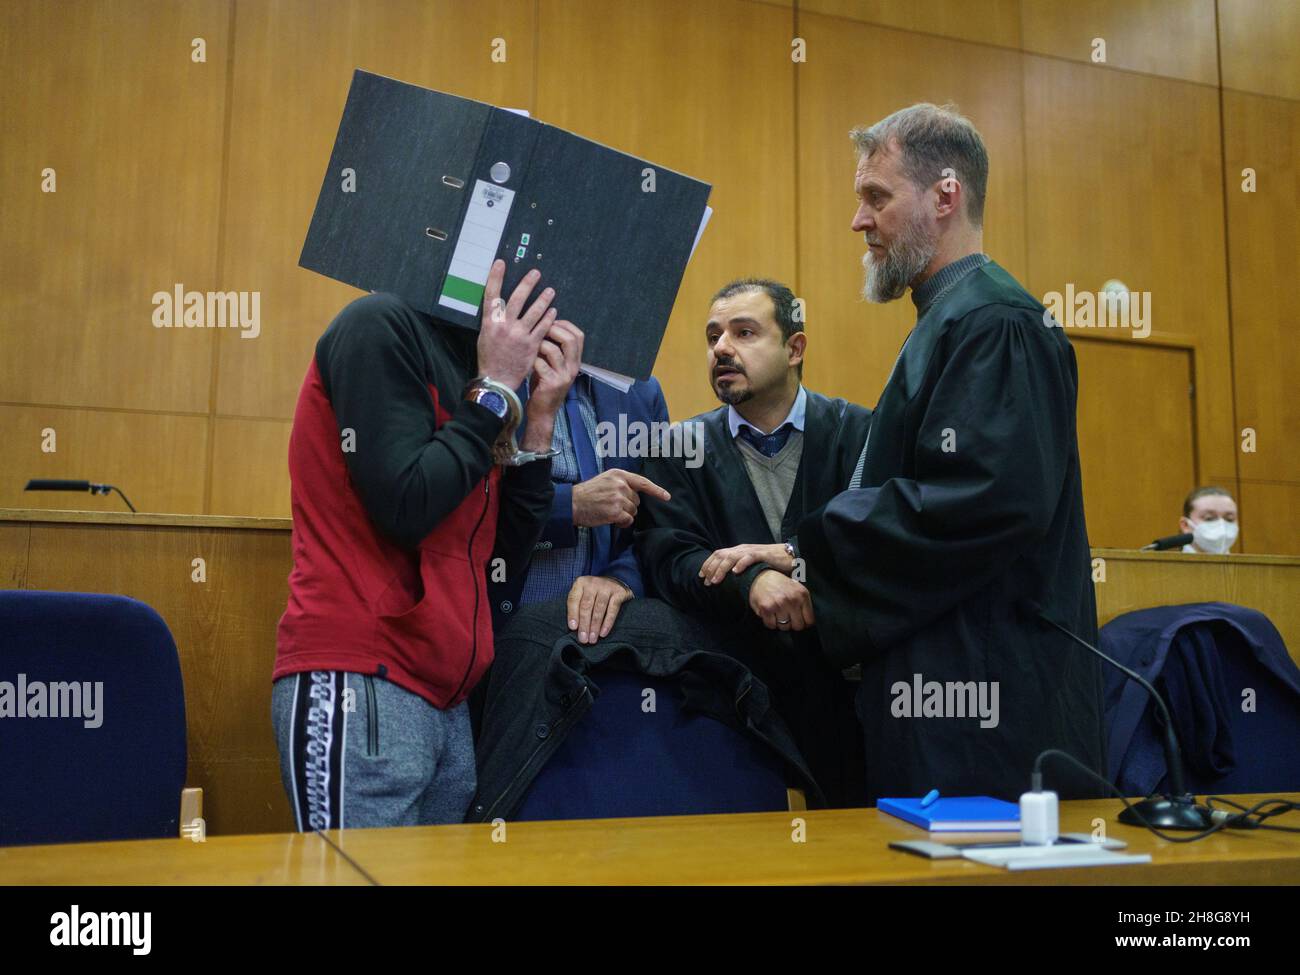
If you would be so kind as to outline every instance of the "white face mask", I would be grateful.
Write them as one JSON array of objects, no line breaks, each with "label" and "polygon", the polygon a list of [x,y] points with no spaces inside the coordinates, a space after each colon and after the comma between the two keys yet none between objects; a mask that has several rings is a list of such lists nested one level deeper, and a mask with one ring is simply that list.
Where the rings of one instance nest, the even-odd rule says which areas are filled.
[{"label": "white face mask", "polygon": [[1234,522],[1229,522],[1223,519],[1195,523],[1193,533],[1195,546],[1205,552],[1213,554],[1226,554],[1232,547],[1238,537],[1238,525]]}]

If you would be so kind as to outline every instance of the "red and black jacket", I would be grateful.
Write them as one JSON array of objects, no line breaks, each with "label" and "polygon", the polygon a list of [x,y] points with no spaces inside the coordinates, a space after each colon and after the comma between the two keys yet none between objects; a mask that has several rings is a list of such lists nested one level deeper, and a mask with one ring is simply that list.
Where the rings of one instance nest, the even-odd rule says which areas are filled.
[{"label": "red and black jacket", "polygon": [[293,524],[288,606],[279,623],[274,679],[306,670],[340,670],[381,676],[444,709],[464,701],[492,660],[494,646],[485,572],[522,573],[549,514],[553,494],[549,459],[503,470],[492,463],[491,448],[503,422],[486,408],[460,399],[464,386],[476,373],[475,333],[436,321],[391,294],[373,294],[353,301],[336,317],[319,341],[299,396],[289,446]]}]

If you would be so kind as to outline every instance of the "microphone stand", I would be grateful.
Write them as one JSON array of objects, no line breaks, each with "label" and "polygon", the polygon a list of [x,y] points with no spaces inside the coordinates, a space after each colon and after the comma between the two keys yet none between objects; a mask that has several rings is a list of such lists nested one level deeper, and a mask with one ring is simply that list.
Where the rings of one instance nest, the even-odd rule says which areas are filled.
[{"label": "microphone stand", "polygon": [[1167,706],[1153,686],[1137,672],[1123,665],[1049,617],[1037,605],[1029,604],[1037,617],[1127,675],[1147,690],[1158,709],[1163,722],[1163,740],[1169,783],[1169,789],[1164,796],[1147,798],[1124,809],[1118,816],[1118,821],[1127,825],[1164,829],[1202,831],[1214,826],[1209,809],[1196,803],[1195,797],[1186,791],[1181,750]]}]

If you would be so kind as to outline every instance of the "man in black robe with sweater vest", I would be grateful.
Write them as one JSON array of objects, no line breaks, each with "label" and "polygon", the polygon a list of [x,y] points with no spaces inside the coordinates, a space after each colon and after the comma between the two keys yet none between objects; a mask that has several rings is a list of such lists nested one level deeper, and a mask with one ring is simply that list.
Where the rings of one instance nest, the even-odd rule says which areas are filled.
[{"label": "man in black robe with sweater vest", "polygon": [[[1028,789],[1034,758],[1045,749],[1061,749],[1092,770],[1104,770],[1100,661],[1042,620],[1044,616],[1095,645],[1097,631],[1076,434],[1077,371],[1072,346],[1038,301],[982,251],[982,213],[989,162],[975,126],[951,109],[922,103],[851,134],[859,154],[854,189],[860,202],[851,227],[867,241],[865,297],[874,302],[894,301],[910,287],[918,316],[874,411],[871,432],[850,488],[804,518],[793,544],[805,570],[822,645],[839,665],[863,667],[856,708],[865,733],[867,789],[871,798],[921,796],[934,787],[946,795],[989,794],[1012,800]],[[1066,797],[1100,794],[1095,782],[1056,760],[1046,765],[1046,785]]]},{"label": "man in black robe with sweater vest", "polygon": [[713,625],[720,637],[772,691],[772,699],[830,805],[865,805],[860,735],[853,711],[853,685],[819,648],[810,596],[797,571],[774,571],[767,563],[789,561],[785,543],[806,514],[826,503],[847,484],[865,441],[871,413],[865,408],[806,390],[800,382],[806,339],[797,301],[788,288],[771,280],[747,279],[729,283],[714,296],[705,330],[710,381],[723,407],[688,421],[703,427],[703,451],[694,458],[659,457],[646,460],[642,473],[671,494],[667,502],[646,494],[639,509],[635,542],[647,591]]}]

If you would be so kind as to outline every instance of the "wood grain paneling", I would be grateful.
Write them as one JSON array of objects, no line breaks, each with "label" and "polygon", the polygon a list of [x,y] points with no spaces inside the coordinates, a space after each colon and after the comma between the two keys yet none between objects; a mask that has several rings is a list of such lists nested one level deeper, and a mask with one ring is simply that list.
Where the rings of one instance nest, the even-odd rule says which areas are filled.
[{"label": "wood grain paneling", "polygon": [[[205,412],[214,330],[154,328],[152,296],[179,283],[195,291],[215,288],[229,21],[229,0],[77,0],[60,4],[19,0],[0,4],[0,206],[6,227],[0,237],[0,319],[5,330],[0,365],[0,401]],[[207,42],[207,63],[191,62],[191,40],[199,36]],[[56,171],[57,192],[42,192],[42,170]]]},{"label": "wood grain paneling", "polygon": [[[1073,288],[1096,293],[1108,279],[1120,279],[1131,291],[1150,292],[1151,330],[1189,335],[1205,361],[1196,391],[1197,470],[1235,471],[1228,319],[1217,92],[1202,86],[1027,56],[1025,68],[1025,127],[1029,273],[1027,285],[1037,297]],[[1122,500],[1128,488],[1114,483],[1108,489]],[[1181,427],[1168,436],[1182,437]]]},{"label": "wood grain paneling", "polygon": [[[329,158],[354,70],[360,68],[407,82],[505,106],[531,109],[535,35],[534,4],[528,0],[398,0],[379,4],[364,0],[285,0],[273,4],[256,1],[238,3],[225,247],[221,278],[230,288],[262,292],[263,333],[256,339],[220,334],[216,413],[223,415],[291,418],[299,389],[317,339],[340,309],[362,292],[297,267],[297,263]],[[506,41],[504,63],[492,62],[492,41],[499,36]],[[263,463],[282,463],[284,458],[264,457]]]},{"label": "wood grain paneling", "polygon": [[[1300,100],[1300,5],[1251,0],[848,0],[661,2],[578,0],[67,0],[15,0],[0,6],[0,200],[7,226],[0,248],[0,410],[13,419],[0,434],[19,478],[31,473],[112,474],[150,509],[288,514],[284,435],[316,337],[356,292],[295,265],[355,67],[533,112],[541,118],[713,182],[716,216],[687,272],[657,366],[674,418],[712,407],[699,328],[710,294],[735,275],[762,274],[789,281],[808,305],[808,384],[823,391],[873,404],[913,317],[908,301],[869,307],[859,300],[861,241],[849,231],[852,157],[846,130],[917,100],[955,101],[984,132],[992,160],[985,248],[1039,296],[1070,283],[1093,290],[1113,276],[1153,295],[1157,333],[1186,335],[1196,347],[1196,465],[1203,477],[1241,473],[1257,511],[1243,511],[1243,545],[1300,552],[1300,539],[1286,528],[1300,471],[1281,431],[1300,427],[1285,379],[1294,374],[1294,301],[1273,299],[1275,281],[1293,277],[1298,263],[1294,193]],[[180,281],[188,289],[258,292],[262,335],[246,340],[226,329],[153,329],[151,295]],[[32,453],[29,406],[78,407],[85,452],[56,460]],[[1224,86],[1293,100],[1226,93],[1220,133],[1214,29],[1217,14]],[[1251,165],[1265,182],[1253,197],[1238,192],[1240,170]],[[1259,431],[1258,453],[1238,453],[1240,426]],[[65,504],[65,498],[22,499],[0,484],[0,503]],[[1088,62],[1095,36],[1107,39],[1108,68]],[[795,29],[809,45],[806,64],[789,61]],[[58,193],[40,193],[41,168],[58,170]],[[193,37],[207,41],[207,63],[189,60]],[[1231,273],[1234,348],[1228,342],[1227,274]],[[1112,485],[1107,510],[1122,510],[1125,491]],[[496,37],[507,41],[505,63],[490,58]],[[79,499],[109,509],[117,499]],[[1225,252],[1222,183],[1228,196]]]},{"label": "wood grain paneling", "polygon": [[1015,48],[1021,43],[1020,0],[983,0],[977,5],[967,0],[799,0],[799,11],[836,16],[911,31]]},{"label": "wood grain paneling", "polygon": [[806,302],[809,341],[805,380],[810,388],[873,406],[915,317],[915,308],[907,298],[884,305],[866,304],[861,297],[863,238],[849,229],[857,203],[852,188],[856,158],[848,133],[853,126],[870,124],[899,109],[920,101],[955,102],[980,130],[991,160],[985,212],[984,249],[1023,282],[1025,269],[1023,145],[1021,139],[1020,55],[1011,51],[910,34],[814,15],[801,16],[801,31],[820,54],[799,67],[799,292]]},{"label": "wood grain paneling", "polygon": [[[117,485],[139,511],[166,512],[192,512],[201,510],[206,466],[207,418],[194,416],[0,405],[0,457],[4,458],[5,477],[0,478],[0,506],[128,511],[116,493],[104,496],[58,492],[24,492],[23,487],[29,477],[83,479]],[[47,453],[42,450],[45,429],[53,429],[55,452]]]},{"label": "wood grain paneling", "polygon": [[680,419],[717,405],[706,377],[704,329],[710,295],[732,278],[750,274],[791,280],[794,273],[794,149],[792,129],[791,13],[773,6],[731,1],[706,4],[677,0],[649,5],[631,0],[542,0],[539,29],[538,118],[711,183],[714,215],[685,274],[654,371],[663,384],[672,418]]},{"label": "wood grain paneling", "polygon": [[28,550],[30,538],[30,526],[23,523],[12,523],[0,522],[0,589],[19,589],[26,588],[26,577]]},{"label": "wood grain paneling", "polygon": [[1127,552],[1094,548],[1092,557],[1104,559],[1106,580],[1095,584],[1098,622],[1103,625],[1123,613],[1157,606],[1201,602],[1226,602],[1264,612],[1280,633],[1292,658],[1300,665],[1300,602],[1294,597],[1300,586],[1300,562],[1293,558],[1236,555],[1218,556],[1194,554]]},{"label": "wood grain paneling", "polygon": [[1300,100],[1300,4],[1290,0],[1219,0],[1218,9],[1220,53],[1222,68],[1222,85],[1227,88]]},{"label": "wood grain paneling", "polygon": [[1300,554],[1300,532],[1297,528],[1297,513],[1300,509],[1300,485],[1294,482],[1243,480],[1239,484],[1237,497],[1242,541],[1238,548],[1251,553]]},{"label": "wood grain paneling", "polygon": [[1021,9],[1024,50],[1092,64],[1094,38],[1105,40],[1106,66],[1214,85],[1218,85],[1214,0],[1022,0]]},{"label": "wood grain paneling", "polygon": [[[1300,208],[1294,191],[1300,179],[1300,102],[1227,91],[1223,92],[1225,172],[1237,427],[1255,430],[1255,450],[1238,452],[1242,482],[1240,498],[1243,542],[1247,551],[1300,554],[1300,534],[1295,519],[1300,506],[1300,454],[1296,448],[1300,429],[1300,398],[1295,394],[1300,367],[1300,307],[1288,286],[1300,271]],[[1256,191],[1243,191],[1243,170],[1254,169]]]},{"label": "wood grain paneling", "polygon": [[287,457],[292,421],[268,420],[252,420],[218,417],[215,423],[212,462],[212,495],[209,511],[214,514],[290,518],[290,484]]},{"label": "wood grain paneling", "polygon": [[1078,433],[1089,540],[1093,545],[1137,548],[1157,537],[1177,533],[1182,500],[1195,481],[1193,413],[1190,392],[1192,364],[1190,351],[1130,343],[1077,339],[1073,341],[1079,372]]},{"label": "wood grain paneling", "polygon": [[[287,533],[155,526],[106,528],[89,524],[33,524],[26,587],[33,589],[113,593],[142,600],[160,613],[176,641],[185,688],[190,762],[186,784],[204,788],[205,816],[210,832],[263,832],[292,828],[291,815],[279,776],[278,756],[270,723],[270,694],[277,622],[285,607],[291,562]],[[194,582],[193,559],[204,559],[206,580]]]}]

